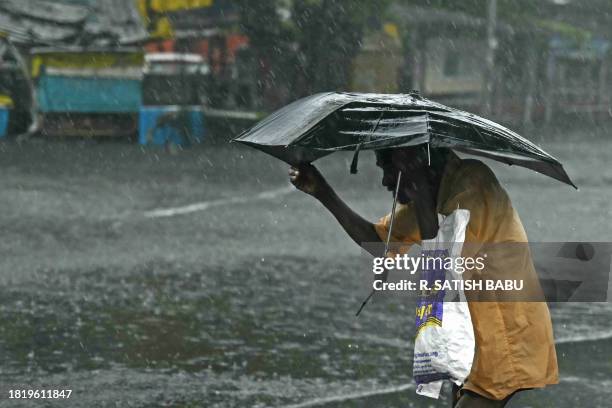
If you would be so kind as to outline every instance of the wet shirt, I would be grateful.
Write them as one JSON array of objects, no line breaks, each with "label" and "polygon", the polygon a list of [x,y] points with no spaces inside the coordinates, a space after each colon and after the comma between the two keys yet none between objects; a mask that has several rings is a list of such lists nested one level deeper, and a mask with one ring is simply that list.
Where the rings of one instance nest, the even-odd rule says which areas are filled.
[{"label": "wet shirt", "polygon": [[[475,338],[476,348],[471,371],[463,387],[491,399],[501,400],[518,389],[535,388],[558,383],[558,368],[550,314],[547,304],[543,302],[481,300],[467,294]],[[438,212],[446,216],[458,208],[470,210],[470,219],[466,232],[463,256],[477,256],[483,245],[494,244],[488,247],[495,254],[489,254],[484,268],[475,279],[522,279],[527,290],[539,289],[539,283],[527,245],[517,244],[527,242],[527,237],[521,222],[506,193],[491,170],[483,163],[477,160],[462,160],[450,152],[438,194]],[[420,242],[420,236],[413,204],[398,204],[392,230],[391,241],[411,244]],[[382,241],[387,240],[390,213],[375,224],[375,228]]]}]

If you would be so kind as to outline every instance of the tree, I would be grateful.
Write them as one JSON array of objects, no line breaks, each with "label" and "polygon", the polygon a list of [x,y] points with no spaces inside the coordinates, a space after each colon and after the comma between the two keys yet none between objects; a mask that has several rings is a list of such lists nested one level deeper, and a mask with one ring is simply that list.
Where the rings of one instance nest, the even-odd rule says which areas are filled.
[{"label": "tree", "polygon": [[296,93],[301,96],[321,91],[345,90],[348,86],[353,59],[359,50],[364,31],[369,24],[376,24],[379,16],[387,5],[387,1],[352,0],[295,0],[293,3],[292,18],[299,57],[299,74]]},{"label": "tree", "polygon": [[[239,0],[237,4],[240,11],[240,30],[250,38],[250,47],[256,61],[259,92],[264,94],[272,90],[287,89],[286,99],[294,99],[320,91],[346,90],[349,83],[353,59],[361,47],[362,36],[367,26],[376,24],[388,1],[354,0],[295,0],[289,3],[281,0],[273,0],[258,2]],[[290,4],[289,13],[286,19],[281,18],[279,11],[286,4]],[[269,102],[263,108],[275,108]],[[276,105],[280,102],[276,97]]]},{"label": "tree", "polygon": [[295,65],[296,61],[295,54],[292,50],[294,39],[294,34],[291,30],[282,20],[279,12],[280,0],[257,1],[240,0],[237,2],[240,16],[240,29],[249,39],[249,45],[253,61],[252,68],[256,71],[253,76],[256,80],[258,93],[263,99],[260,108],[269,109],[275,109],[276,105],[285,103],[282,96],[270,95],[282,88],[288,88],[295,80]]}]

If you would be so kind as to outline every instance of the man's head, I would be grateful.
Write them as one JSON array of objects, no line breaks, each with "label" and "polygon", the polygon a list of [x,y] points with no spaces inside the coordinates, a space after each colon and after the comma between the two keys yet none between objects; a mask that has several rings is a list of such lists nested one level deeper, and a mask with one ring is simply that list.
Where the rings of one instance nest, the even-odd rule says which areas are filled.
[{"label": "man's head", "polygon": [[401,170],[402,174],[398,196],[398,201],[405,204],[412,200],[408,193],[417,191],[419,186],[423,186],[432,183],[436,177],[440,174],[446,161],[446,149],[431,149],[428,153],[428,149],[426,145],[421,145],[403,148],[375,150],[376,163],[383,171],[382,185],[393,193],[396,187],[398,174]]}]

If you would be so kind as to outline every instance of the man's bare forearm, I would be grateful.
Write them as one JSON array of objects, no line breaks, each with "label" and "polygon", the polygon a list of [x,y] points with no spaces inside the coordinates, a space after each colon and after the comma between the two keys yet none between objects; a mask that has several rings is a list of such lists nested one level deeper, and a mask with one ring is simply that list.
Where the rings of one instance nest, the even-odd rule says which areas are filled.
[{"label": "man's bare forearm", "polygon": [[352,210],[336,193],[328,184],[315,195],[315,196],[332,214],[351,238],[360,246],[368,242],[381,242],[381,241],[372,223],[363,218]]}]

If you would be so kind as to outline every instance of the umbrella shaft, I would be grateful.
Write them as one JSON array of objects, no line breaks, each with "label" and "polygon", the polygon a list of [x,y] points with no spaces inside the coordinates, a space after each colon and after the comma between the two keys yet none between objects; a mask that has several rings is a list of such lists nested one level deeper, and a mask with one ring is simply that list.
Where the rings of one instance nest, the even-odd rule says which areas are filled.
[{"label": "umbrella shaft", "polygon": [[402,172],[399,170],[398,174],[395,191],[394,195],[394,199],[392,207],[390,223],[383,256],[387,257],[387,253],[389,249],[390,241],[391,236],[394,222],[396,208],[398,197]]},{"label": "umbrella shaft", "polygon": [[[398,174],[394,196],[394,199],[392,207],[391,216],[387,238],[385,243],[385,247],[383,256],[386,257],[389,249],[390,241],[394,220],[401,178],[402,173],[399,170]],[[368,296],[362,303],[355,316],[359,316],[362,310],[372,297],[376,290],[372,289]],[[388,271],[385,270],[383,274],[381,275],[381,279],[383,282],[387,280]]]}]

